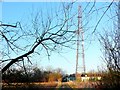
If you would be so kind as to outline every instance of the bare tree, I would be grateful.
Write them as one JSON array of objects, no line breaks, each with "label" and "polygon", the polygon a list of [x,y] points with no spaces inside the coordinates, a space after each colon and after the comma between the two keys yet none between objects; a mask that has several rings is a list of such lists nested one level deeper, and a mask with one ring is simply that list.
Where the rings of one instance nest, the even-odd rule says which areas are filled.
[{"label": "bare tree", "polygon": [[108,88],[119,88],[120,84],[120,47],[117,46],[119,46],[119,42],[118,40],[120,36],[118,34],[116,30],[115,31],[110,33],[106,32],[104,36],[101,36],[101,41],[100,41],[103,47],[104,55],[104,60],[107,66],[107,70],[104,70],[107,72],[103,73],[102,82],[103,83],[101,83],[103,87]]},{"label": "bare tree", "polygon": [[119,37],[117,32],[111,33],[113,34],[109,33],[105,32],[107,33],[103,36],[105,37],[101,36],[101,42],[104,49],[105,60],[108,68],[113,70],[118,71],[120,72],[120,56],[119,58],[120,54],[120,48],[118,46],[119,42],[118,44],[118,40],[120,36]]},{"label": "bare tree", "polygon": [[42,53],[43,54],[45,54],[46,53],[48,57],[49,58],[51,51],[55,51],[57,48],[61,48],[62,46],[67,47],[69,47],[69,42],[73,42],[74,41],[73,39],[75,35],[74,30],[71,29],[75,26],[74,25],[73,19],[75,18],[76,14],[76,13],[71,14],[73,3],[68,4],[63,4],[63,8],[60,8],[60,10],[51,16],[48,13],[48,16],[44,17],[43,13],[39,12],[37,12],[36,16],[35,14],[33,19],[32,17],[32,24],[31,24],[28,26],[23,27],[21,23],[19,22],[18,21],[15,25],[11,24],[6,24],[2,22],[1,21],[0,28],[0,38],[3,45],[3,50],[1,50],[3,57],[0,63],[5,64],[3,68],[2,69],[2,73],[4,73],[10,66],[14,64],[18,64],[17,62],[23,61],[23,67],[24,65],[25,60],[27,60],[31,63],[32,63],[30,58],[31,56],[36,54],[40,55],[41,53],[41,51],[47,51]]},{"label": "bare tree", "polygon": [[[105,60],[107,64],[107,67],[110,69],[112,69],[116,71],[116,70],[119,71],[120,71],[120,61],[119,63],[120,59],[120,45],[119,47],[120,43],[119,41],[120,41],[119,23],[120,22],[119,18],[120,18],[119,14],[120,12],[119,10],[119,6],[120,4],[116,4],[118,5],[118,8],[115,9],[117,10],[116,13],[117,11],[116,17],[113,18],[113,25],[114,29],[112,30],[113,29],[109,30],[106,30],[104,34],[102,33],[104,35],[100,35],[101,40],[100,41],[100,42],[103,47]],[[116,21],[114,20],[117,19]]]},{"label": "bare tree", "polygon": [[[0,42],[2,43],[2,47],[0,51],[0,52],[2,55],[2,60],[0,60],[0,64],[3,64],[2,73],[6,71],[11,65],[16,64],[18,65],[19,63],[17,62],[22,61],[23,63],[23,67],[24,65],[26,60],[32,64],[30,56],[35,56],[36,54],[40,55],[43,54],[47,54],[48,57],[48,59],[51,53],[51,52],[61,48],[64,46],[65,47],[70,47],[73,42],[74,45],[75,41],[73,38],[75,37],[75,32],[77,29],[77,24],[76,20],[78,19],[76,15],[77,15],[77,10],[74,10],[73,6],[74,4],[74,2],[70,2],[72,3],[68,3],[62,4],[62,7],[54,12],[48,13],[47,17],[46,15],[45,17],[42,11],[32,15],[33,16],[32,19],[31,23],[28,24],[23,26],[24,25],[20,22],[16,22],[15,24],[5,24],[5,23],[1,21],[0,26]],[[96,7],[96,2],[92,3],[92,5],[89,1],[84,8],[82,10],[83,13],[87,13],[83,17],[82,23],[82,27],[84,27],[88,25],[89,27],[88,28],[84,28],[84,32],[88,31],[89,30],[93,34],[96,30],[99,24],[102,20],[102,19],[113,3],[113,2],[110,3],[106,6],[99,8]],[[89,26],[90,23],[91,25],[91,20],[87,20],[89,16],[94,16],[95,12],[97,12],[103,9],[104,9],[103,14],[102,12],[101,17],[98,18],[97,23],[96,23],[94,28],[92,28],[92,32],[89,28],[94,26]],[[89,34],[90,39],[91,38],[91,34]]]},{"label": "bare tree", "polygon": [[[120,84],[120,40],[119,25],[119,12],[120,14],[119,9],[118,7],[118,17],[117,15],[118,19],[117,21],[118,25],[117,23],[117,28],[114,28],[114,30],[107,30],[104,35],[100,35],[100,42],[103,47],[104,59],[106,63],[107,67],[107,72],[103,77],[103,84],[104,84],[103,86],[111,88],[119,88]],[[118,5],[120,5],[119,3]]]}]

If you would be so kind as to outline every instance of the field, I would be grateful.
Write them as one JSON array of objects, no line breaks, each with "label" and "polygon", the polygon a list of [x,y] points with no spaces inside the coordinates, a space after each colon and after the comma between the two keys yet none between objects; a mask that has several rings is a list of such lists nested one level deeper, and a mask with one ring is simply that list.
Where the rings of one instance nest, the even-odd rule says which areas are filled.
[{"label": "field", "polygon": [[57,84],[58,86],[57,82],[49,82],[41,83],[37,82],[39,83],[12,83],[6,84],[5,82],[2,86],[2,90],[39,90],[51,88],[52,90],[52,88],[56,88]]},{"label": "field", "polygon": [[96,87],[97,83],[95,82],[63,82],[65,83],[59,82],[47,82],[41,83],[37,82],[39,83],[9,83],[9,85],[5,83],[2,85],[2,90],[43,90],[41,89],[48,90],[46,89],[58,90],[62,88],[67,88],[71,89],[71,90],[76,88],[76,90],[80,89],[89,88],[94,88],[94,89],[98,87]]}]

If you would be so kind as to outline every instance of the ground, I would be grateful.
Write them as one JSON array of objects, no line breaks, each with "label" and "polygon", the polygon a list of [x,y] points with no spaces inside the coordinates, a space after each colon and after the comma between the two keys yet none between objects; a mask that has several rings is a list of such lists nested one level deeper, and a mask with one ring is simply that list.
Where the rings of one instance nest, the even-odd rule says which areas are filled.
[{"label": "ground", "polygon": [[73,81],[75,82],[69,81],[71,82],[50,82],[38,83],[40,82],[36,83],[28,83],[30,84],[26,83],[12,83],[8,85],[7,84],[3,84],[2,89],[3,90],[22,90],[20,89],[25,90],[41,90],[43,89],[46,90],[44,89],[48,90],[46,89],[59,90],[64,89],[71,90],[75,90],[73,89],[78,90],[80,88],[84,88],[82,89],[89,88],[96,88],[96,82],[77,82]]}]

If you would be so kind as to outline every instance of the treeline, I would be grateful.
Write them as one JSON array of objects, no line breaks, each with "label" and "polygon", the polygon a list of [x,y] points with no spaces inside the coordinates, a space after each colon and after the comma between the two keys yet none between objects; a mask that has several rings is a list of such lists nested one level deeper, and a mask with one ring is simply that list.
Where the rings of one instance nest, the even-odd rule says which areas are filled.
[{"label": "treeline", "polygon": [[62,70],[60,68],[53,70],[55,69],[51,70],[41,70],[40,68],[36,67],[34,68],[26,68],[26,70],[22,69],[24,68],[18,69],[14,69],[16,68],[9,69],[4,73],[3,73],[2,77],[2,81],[7,83],[11,83],[15,82],[19,83],[20,81],[20,83],[29,82],[50,82],[57,81],[61,80],[63,75],[64,75]]}]

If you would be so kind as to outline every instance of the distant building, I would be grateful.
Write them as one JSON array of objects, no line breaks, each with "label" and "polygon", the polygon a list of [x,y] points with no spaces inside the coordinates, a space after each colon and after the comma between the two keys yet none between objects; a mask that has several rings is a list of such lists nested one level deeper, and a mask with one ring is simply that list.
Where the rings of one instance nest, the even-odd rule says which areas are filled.
[{"label": "distant building", "polygon": [[62,78],[62,82],[75,81],[76,80],[75,75],[76,74],[70,74],[72,75],[67,75]]},{"label": "distant building", "polygon": [[[85,82],[83,81],[94,81],[101,80],[101,75],[97,74],[96,75],[92,74],[89,75],[85,74],[78,74],[78,76],[81,80],[81,81]],[[76,79],[75,74],[70,74],[72,75],[67,75],[62,78],[62,82],[75,81]]]},{"label": "distant building", "polygon": [[93,75],[95,74],[87,75],[88,74],[84,75],[82,73],[81,77],[81,81],[94,81],[101,80],[101,75],[99,74]]}]

